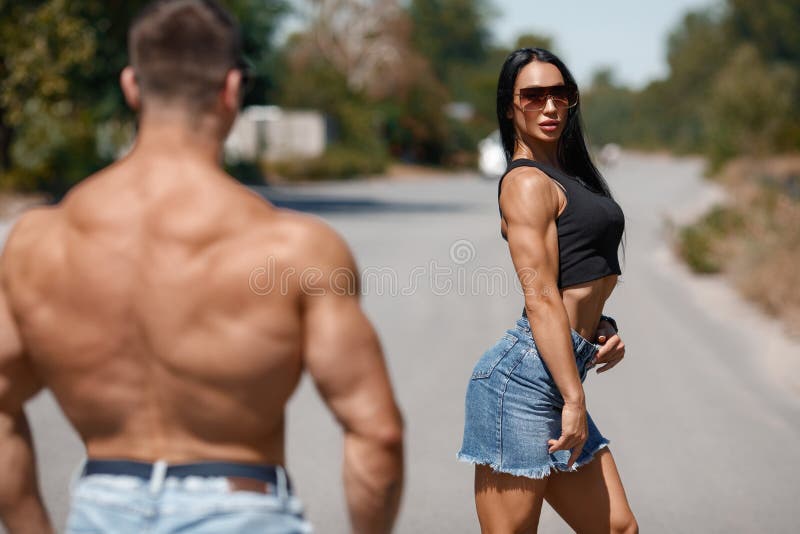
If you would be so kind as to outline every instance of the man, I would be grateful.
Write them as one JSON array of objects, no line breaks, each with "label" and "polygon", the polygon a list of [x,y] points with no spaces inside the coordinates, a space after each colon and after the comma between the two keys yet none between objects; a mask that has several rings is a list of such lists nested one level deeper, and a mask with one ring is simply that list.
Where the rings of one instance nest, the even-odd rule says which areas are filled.
[{"label": "man", "polygon": [[12,533],[52,531],[37,488],[33,451],[22,404],[43,387],[49,388],[86,445],[88,461],[75,485],[67,532],[303,532],[309,530],[284,471],[284,408],[305,368],[344,430],[343,480],[354,532],[390,532],[398,510],[403,477],[402,424],[376,334],[360,307],[355,261],[342,238],[318,218],[275,208],[236,183],[219,168],[223,142],[235,118],[241,100],[240,39],[235,21],[212,0],[175,0],[152,3],[133,24],[129,36],[130,65],[120,75],[126,102],[139,113],[138,137],[130,155],[77,185],[58,206],[31,210],[15,225],[0,262],[0,517]]}]

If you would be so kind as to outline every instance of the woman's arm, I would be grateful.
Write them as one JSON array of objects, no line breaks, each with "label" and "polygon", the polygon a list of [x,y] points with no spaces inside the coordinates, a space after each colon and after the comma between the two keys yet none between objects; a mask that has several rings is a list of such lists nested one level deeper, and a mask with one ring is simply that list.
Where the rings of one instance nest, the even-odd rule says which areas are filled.
[{"label": "woman's arm", "polygon": [[574,356],[569,319],[558,286],[559,259],[556,220],[559,209],[559,201],[556,186],[549,177],[537,169],[525,167],[514,170],[505,178],[500,198],[500,205],[507,227],[507,237],[512,260],[525,296],[525,307],[538,351],[548,368],[565,402],[562,418],[562,437],[558,440],[550,440],[550,452],[561,449],[574,449],[568,466],[579,456],[587,435],[584,394]]},{"label": "woman's arm", "polygon": [[599,350],[594,357],[594,364],[603,366],[596,369],[598,374],[606,371],[617,365],[625,357],[625,345],[619,335],[616,321],[611,316],[601,315],[596,335],[597,342],[601,345]]}]

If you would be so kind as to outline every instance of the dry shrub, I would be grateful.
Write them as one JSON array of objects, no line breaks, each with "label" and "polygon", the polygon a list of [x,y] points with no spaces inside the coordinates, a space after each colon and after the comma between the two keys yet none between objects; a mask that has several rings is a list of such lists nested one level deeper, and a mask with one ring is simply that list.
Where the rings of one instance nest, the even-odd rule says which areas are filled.
[{"label": "dry shrub", "polygon": [[760,304],[768,313],[783,318],[794,333],[800,333],[800,156],[786,156],[758,161],[734,162],[731,169],[726,169],[727,179],[735,196],[735,206],[746,222],[744,232],[727,236],[726,241],[736,242],[740,253],[731,264],[730,272],[736,284],[748,298]]},{"label": "dry shrub", "polygon": [[731,277],[739,290],[749,299],[761,306],[766,312],[783,320],[792,334],[800,336],[800,155],[790,155],[764,159],[742,158],[727,164],[716,177],[728,188],[731,201],[727,206],[715,208],[699,221],[683,230],[682,251],[690,250],[693,243],[702,242],[706,243],[699,265],[713,265]]}]

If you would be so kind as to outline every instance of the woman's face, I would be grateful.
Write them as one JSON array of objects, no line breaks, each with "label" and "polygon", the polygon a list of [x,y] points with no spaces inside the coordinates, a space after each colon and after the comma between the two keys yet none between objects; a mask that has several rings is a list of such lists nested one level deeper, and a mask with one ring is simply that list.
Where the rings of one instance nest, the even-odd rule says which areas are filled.
[{"label": "woman's face", "polygon": [[513,101],[508,115],[513,121],[518,135],[526,144],[537,143],[548,143],[557,142],[565,127],[569,109],[564,105],[558,105],[554,98],[547,98],[540,110],[523,111],[526,101],[525,95],[520,96],[520,92],[530,88],[543,87],[563,86],[565,82],[558,68],[552,64],[534,60],[521,69],[515,82]]}]

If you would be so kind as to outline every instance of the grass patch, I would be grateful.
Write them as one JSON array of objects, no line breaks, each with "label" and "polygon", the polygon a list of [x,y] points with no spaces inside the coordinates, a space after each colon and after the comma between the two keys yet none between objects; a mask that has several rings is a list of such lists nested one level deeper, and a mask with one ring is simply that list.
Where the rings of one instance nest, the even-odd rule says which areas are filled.
[{"label": "grass patch", "polygon": [[722,270],[725,259],[725,247],[721,245],[735,233],[741,230],[744,225],[744,216],[736,207],[716,205],[696,223],[683,227],[679,230],[678,249],[679,253],[693,270],[700,273],[716,273]]}]

